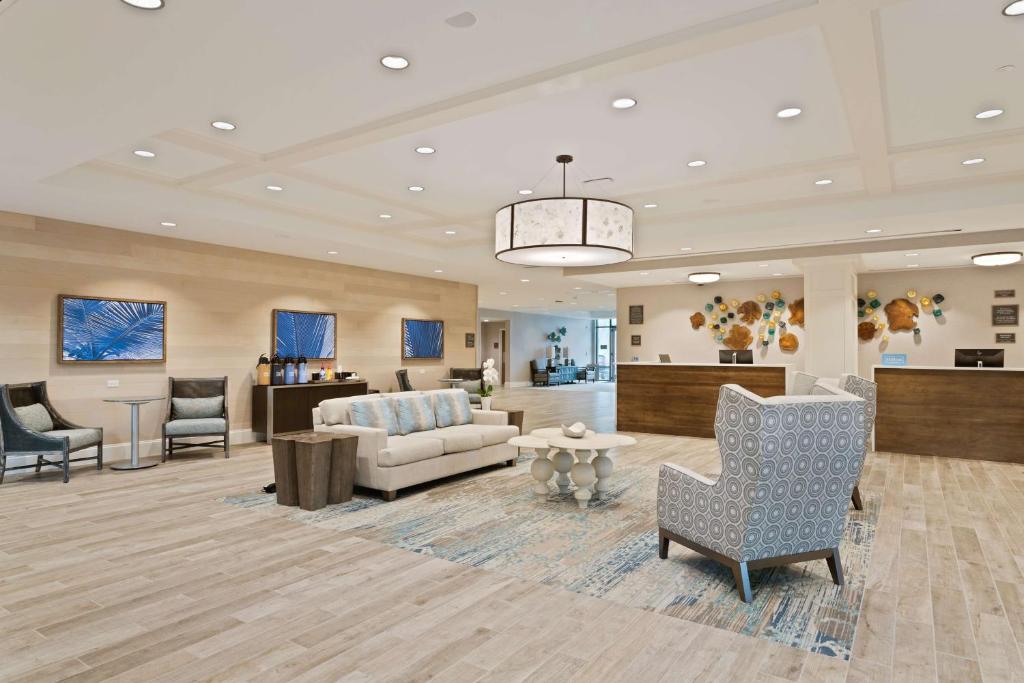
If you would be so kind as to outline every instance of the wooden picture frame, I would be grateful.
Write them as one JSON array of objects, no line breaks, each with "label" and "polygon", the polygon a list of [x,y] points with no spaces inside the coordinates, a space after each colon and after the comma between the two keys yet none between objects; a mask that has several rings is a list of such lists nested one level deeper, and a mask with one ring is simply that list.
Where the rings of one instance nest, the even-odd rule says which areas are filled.
[{"label": "wooden picture frame", "polygon": [[[445,347],[445,325],[443,320],[403,318],[401,320],[401,340],[400,352],[402,360],[443,360]],[[439,326],[438,338],[437,343],[438,355],[420,355],[410,353],[411,349],[421,340],[413,339],[409,339],[408,335],[410,330],[410,323],[421,323]],[[433,340],[429,342],[433,345]]]},{"label": "wooden picture frame", "polygon": [[1000,304],[992,306],[992,326],[1019,326],[1019,316],[1020,304]]},{"label": "wooden picture frame", "polygon": [[[305,355],[306,361],[336,361],[338,344],[337,329],[337,314],[332,312],[295,310],[291,309],[280,309],[274,308],[271,313],[271,353],[287,357],[286,354],[281,354],[278,345],[278,334],[279,314],[289,314],[299,316],[314,316],[327,317],[331,319],[330,328],[333,349],[331,355]],[[294,353],[291,357],[297,357]]]},{"label": "wooden picture frame", "polygon": [[465,348],[475,348],[475,337],[476,337],[475,333],[467,332],[465,335]]},{"label": "wooden picture frame", "polygon": [[[167,362],[167,301],[134,299],[130,298],[75,295],[59,294],[57,310],[57,343],[56,350],[57,362],[61,364],[79,365],[86,364],[100,365],[117,363],[134,364],[162,364]],[[81,359],[65,357],[66,325],[66,306],[69,301],[91,301],[117,303],[152,305],[160,307],[162,319],[160,325],[161,337],[159,358],[132,359],[128,358],[92,359]]]},{"label": "wooden picture frame", "polygon": [[628,316],[629,324],[634,325],[639,325],[644,323],[644,305],[629,305],[628,310]]},{"label": "wooden picture frame", "polygon": [[631,335],[631,346],[640,346],[642,345],[641,340],[641,335]]}]

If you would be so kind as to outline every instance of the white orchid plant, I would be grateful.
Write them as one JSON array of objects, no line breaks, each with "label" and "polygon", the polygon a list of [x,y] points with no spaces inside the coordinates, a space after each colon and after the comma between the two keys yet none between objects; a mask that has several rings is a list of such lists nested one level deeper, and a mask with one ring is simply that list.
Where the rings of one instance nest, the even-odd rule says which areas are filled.
[{"label": "white orchid plant", "polygon": [[489,397],[493,395],[494,385],[500,383],[500,375],[498,371],[495,367],[495,362],[493,358],[489,358],[484,362],[482,375],[483,383],[483,389],[480,395],[483,397]]}]

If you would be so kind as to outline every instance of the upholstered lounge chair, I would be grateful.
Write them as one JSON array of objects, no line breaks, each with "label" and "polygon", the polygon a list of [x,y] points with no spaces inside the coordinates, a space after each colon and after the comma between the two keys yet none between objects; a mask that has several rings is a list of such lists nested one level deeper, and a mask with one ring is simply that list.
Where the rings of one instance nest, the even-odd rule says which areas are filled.
[{"label": "upholstered lounge chair", "polygon": [[818,376],[796,370],[792,375],[789,390],[786,394],[792,396],[807,395],[811,395],[813,387],[819,380]]},{"label": "upholstered lounge chair", "polygon": [[[871,448],[871,440],[877,412],[877,384],[853,374],[842,374],[839,379],[838,385],[841,390],[864,399],[865,403],[864,437],[866,448]],[[858,483],[853,489],[851,499],[856,510],[864,510]]]},{"label": "upholstered lounge chair", "polygon": [[449,372],[449,377],[453,379],[461,379],[465,381],[458,385],[453,385],[453,388],[461,388],[467,391],[470,403],[478,406],[482,404],[481,393],[484,389],[483,384],[483,372],[482,368],[451,368]]},{"label": "upholstered lounge chair", "polygon": [[674,464],[661,465],[657,498],[660,558],[666,559],[671,540],[731,567],[742,601],[752,601],[749,570],[826,558],[834,583],[843,584],[839,548],[852,489],[860,475],[865,453],[864,434],[865,401],[838,389],[821,390],[832,395],[762,398],[736,385],[721,386],[714,429],[723,461],[722,474],[714,481]]},{"label": "upholstered lounge chair", "polygon": [[[33,468],[39,473],[43,466],[57,467],[63,471],[63,482],[68,483],[70,475],[70,463],[95,459],[99,471],[103,465],[103,428],[89,428],[74,424],[59,414],[48,399],[46,381],[31,383],[0,385],[0,484],[7,470],[19,470]],[[6,464],[8,456],[36,456],[36,463],[8,468]],[[96,446],[96,455],[71,459],[69,454]]]},{"label": "upholstered lounge chair", "polygon": [[[166,461],[175,452],[190,448],[205,447],[223,447],[225,460],[230,457],[230,426],[228,408],[228,377],[208,378],[169,378],[167,410],[162,428],[162,461]],[[175,442],[175,438],[191,438],[204,436],[219,437],[209,441],[197,442]],[[173,399],[186,399],[177,401]]]},{"label": "upholstered lounge chair", "polygon": [[539,359],[531,359],[530,364],[532,384],[535,386],[549,386],[552,384],[558,384],[557,373],[550,372],[547,366],[547,359],[543,358]]}]

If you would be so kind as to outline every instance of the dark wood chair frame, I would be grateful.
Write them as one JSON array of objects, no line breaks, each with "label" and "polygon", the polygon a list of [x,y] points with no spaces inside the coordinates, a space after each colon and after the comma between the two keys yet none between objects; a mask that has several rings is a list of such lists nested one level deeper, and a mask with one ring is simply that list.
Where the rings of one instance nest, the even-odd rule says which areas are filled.
[{"label": "dark wood chair frame", "polygon": [[401,391],[415,391],[414,390],[408,377],[408,369],[400,369],[395,371],[396,378],[398,382],[398,390]]},{"label": "dark wood chair frame", "polygon": [[[166,462],[175,452],[192,448],[209,447],[223,447],[225,460],[230,457],[230,432],[228,382],[228,376],[209,378],[168,378],[168,392],[167,409],[161,431],[162,457],[160,462]],[[188,438],[208,436],[221,437],[212,441],[198,442],[173,443],[176,437],[167,435],[166,431],[167,423],[173,420],[173,402],[170,398],[207,398],[220,395],[224,396],[223,412],[222,416],[225,422],[224,432],[208,432],[178,436],[177,438]]]},{"label": "dark wood chair frame", "polygon": [[821,559],[826,559],[833,581],[837,585],[843,585],[844,580],[838,547],[818,550],[802,553],[740,562],[659,527],[659,557],[666,560],[668,556],[669,541],[673,541],[722,564],[731,569],[742,601],[746,603],[752,602],[752,592],[750,582],[749,571],[763,568],[797,563]]}]

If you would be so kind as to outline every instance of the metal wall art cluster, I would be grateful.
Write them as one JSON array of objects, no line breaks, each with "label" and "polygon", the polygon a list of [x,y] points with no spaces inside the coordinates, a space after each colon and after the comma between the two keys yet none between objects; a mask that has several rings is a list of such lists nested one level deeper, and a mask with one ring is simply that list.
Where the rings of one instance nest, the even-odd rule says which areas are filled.
[{"label": "metal wall art cluster", "polygon": [[[721,296],[716,296],[704,306],[704,312],[698,311],[689,316],[692,330],[708,329],[715,342],[734,350],[743,350],[755,346],[766,350],[776,340],[782,351],[792,353],[799,349],[799,340],[792,330],[793,326],[804,327],[804,300],[801,298],[788,304],[789,317],[787,322],[781,319],[788,306],[777,289],[768,296],[762,293],[749,300],[732,299],[727,301]],[[753,330],[756,326],[756,338]]]},{"label": "metal wall art cluster", "polygon": [[[857,329],[859,339],[863,342],[870,342],[878,338],[883,349],[890,339],[888,332],[911,332],[918,342],[922,333],[919,320],[922,315],[931,317],[940,323],[944,321],[944,314],[941,306],[946,299],[940,292],[930,296],[920,296],[914,288],[907,290],[905,297],[896,297],[883,306],[877,292],[873,290],[867,291],[865,295],[857,299],[857,314],[860,321]],[[882,320],[883,313],[886,320]]]}]

